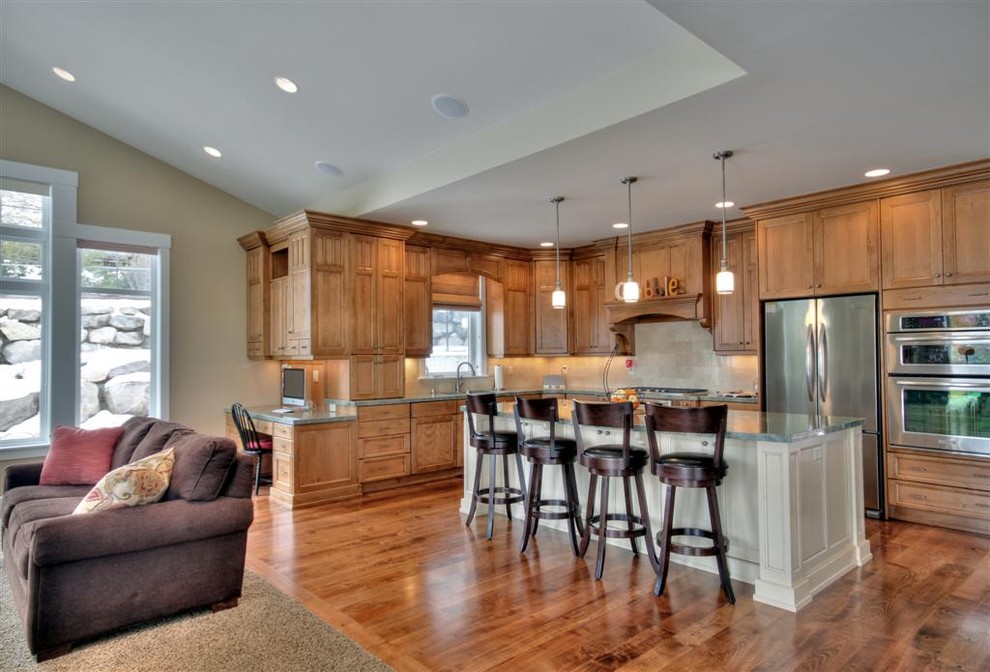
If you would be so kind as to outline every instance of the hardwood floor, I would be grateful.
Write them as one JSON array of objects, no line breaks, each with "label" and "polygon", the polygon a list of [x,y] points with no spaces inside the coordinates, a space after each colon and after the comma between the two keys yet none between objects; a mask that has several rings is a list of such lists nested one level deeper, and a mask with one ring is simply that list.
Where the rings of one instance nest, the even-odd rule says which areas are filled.
[{"label": "hardwood floor", "polygon": [[517,553],[521,524],[498,517],[492,542],[485,540],[483,513],[469,529],[458,509],[460,479],[291,512],[263,496],[256,498],[256,518],[249,534],[247,566],[398,670],[844,670],[990,670],[990,538],[901,522],[867,522],[874,560],[841,578],[797,615],[753,602],[751,585],[734,581],[738,604],[730,606],[721,594],[717,575],[674,564],[664,597],[655,598],[650,591],[655,578],[645,554],[635,558],[628,549],[609,547],[603,581],[593,581],[594,557],[573,558],[566,533],[542,528],[525,555]]}]

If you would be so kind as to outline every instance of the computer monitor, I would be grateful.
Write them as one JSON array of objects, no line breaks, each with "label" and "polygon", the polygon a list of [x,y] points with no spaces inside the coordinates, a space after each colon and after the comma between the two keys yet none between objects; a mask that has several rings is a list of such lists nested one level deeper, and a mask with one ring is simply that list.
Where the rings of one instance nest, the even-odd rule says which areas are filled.
[{"label": "computer monitor", "polygon": [[281,370],[281,402],[283,406],[306,406],[306,373],[305,369],[285,366]]}]

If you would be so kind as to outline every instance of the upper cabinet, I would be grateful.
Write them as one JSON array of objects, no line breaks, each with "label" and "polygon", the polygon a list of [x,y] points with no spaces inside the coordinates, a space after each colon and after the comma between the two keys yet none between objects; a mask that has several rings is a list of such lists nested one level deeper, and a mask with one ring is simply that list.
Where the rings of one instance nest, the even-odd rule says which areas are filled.
[{"label": "upper cabinet", "polygon": [[406,245],[405,254],[404,315],[403,313],[405,352],[408,357],[429,357],[432,346],[432,272],[431,249],[425,246]]},{"label": "upper cabinet", "polygon": [[404,354],[404,337],[403,316],[405,309],[403,298],[405,281],[404,266],[404,246],[403,241],[352,234],[350,240],[352,283],[351,354]]},{"label": "upper cabinet", "polygon": [[876,200],[819,209],[759,220],[757,226],[759,293],[761,299],[770,299],[877,291],[879,287],[879,232]]},{"label": "upper cabinet", "polygon": [[[746,222],[735,226],[727,224],[726,243],[727,268],[734,273],[735,287],[733,293],[726,295],[714,294],[714,350],[720,354],[755,354],[758,348],[759,336],[759,310],[756,235],[753,224]],[[721,227],[712,236],[712,271],[714,284],[714,275],[718,270],[722,252]]]},{"label": "upper cabinet", "polygon": [[[556,287],[558,265],[555,259],[538,259],[533,262],[533,270],[535,306],[535,355],[556,355],[568,353],[568,332],[567,307],[556,309],[552,307],[552,294]],[[559,265],[562,289],[568,288],[568,266],[566,255]]]},{"label": "upper cabinet", "polygon": [[242,237],[238,241],[246,253],[246,282],[247,292],[246,311],[247,315],[246,326],[246,335],[247,355],[249,359],[264,359],[270,355],[270,322],[271,308],[270,304],[271,288],[270,256],[266,241],[260,232],[255,232]]},{"label": "upper cabinet", "polygon": [[883,255],[883,288],[890,289],[982,282],[990,280],[990,180],[980,180],[974,182],[890,197],[881,200],[881,220]]},{"label": "upper cabinet", "polygon": [[531,262],[511,259],[505,259],[502,263],[503,274],[501,283],[489,275],[486,279],[486,290],[488,354],[494,357],[501,357],[533,354],[533,307],[531,291]]},{"label": "upper cabinet", "polygon": [[585,257],[574,258],[571,263],[571,291],[568,296],[569,310],[571,317],[571,354],[608,354],[613,346],[613,338],[609,328],[605,312],[605,304],[612,294],[613,284],[607,278],[606,254],[602,252]]}]

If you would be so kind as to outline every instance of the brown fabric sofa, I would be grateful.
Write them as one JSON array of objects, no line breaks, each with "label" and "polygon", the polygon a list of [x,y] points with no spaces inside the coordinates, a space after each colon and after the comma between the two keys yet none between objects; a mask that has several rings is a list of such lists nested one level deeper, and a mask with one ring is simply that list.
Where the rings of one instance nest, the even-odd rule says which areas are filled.
[{"label": "brown fabric sofa", "polygon": [[179,424],[148,418],[131,418],[115,447],[111,469],[174,446],[175,460],[170,486],[160,502],[143,506],[69,515],[92,486],[39,485],[42,462],[7,466],[0,522],[5,572],[30,650],[39,661],[69,652],[74,643],[150,619],[208,605],[216,609],[235,606],[241,594],[248,529],[253,519],[252,490],[252,463],[229,438],[205,436]]}]

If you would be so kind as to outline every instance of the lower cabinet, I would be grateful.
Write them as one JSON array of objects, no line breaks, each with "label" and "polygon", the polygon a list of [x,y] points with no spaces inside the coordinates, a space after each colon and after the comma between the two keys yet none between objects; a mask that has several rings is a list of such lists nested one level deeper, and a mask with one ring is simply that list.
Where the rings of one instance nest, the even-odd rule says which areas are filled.
[{"label": "lower cabinet", "polygon": [[887,455],[888,514],[891,518],[946,527],[990,535],[990,459],[984,457],[952,455],[905,449],[891,446]]},{"label": "lower cabinet", "polygon": [[407,476],[410,472],[410,405],[405,403],[358,407],[358,420],[357,424],[358,440],[359,477],[361,484]]},{"label": "lower cabinet", "polygon": [[446,400],[434,402],[421,402],[412,404],[411,434],[412,438],[412,473],[417,474],[455,468],[457,464],[457,456],[461,437],[458,431],[458,400]]},{"label": "lower cabinet", "polygon": [[273,483],[270,493],[270,498],[294,508],[350,497],[360,493],[357,456],[353,448],[354,422],[304,424],[272,423],[273,449],[272,459]]}]

